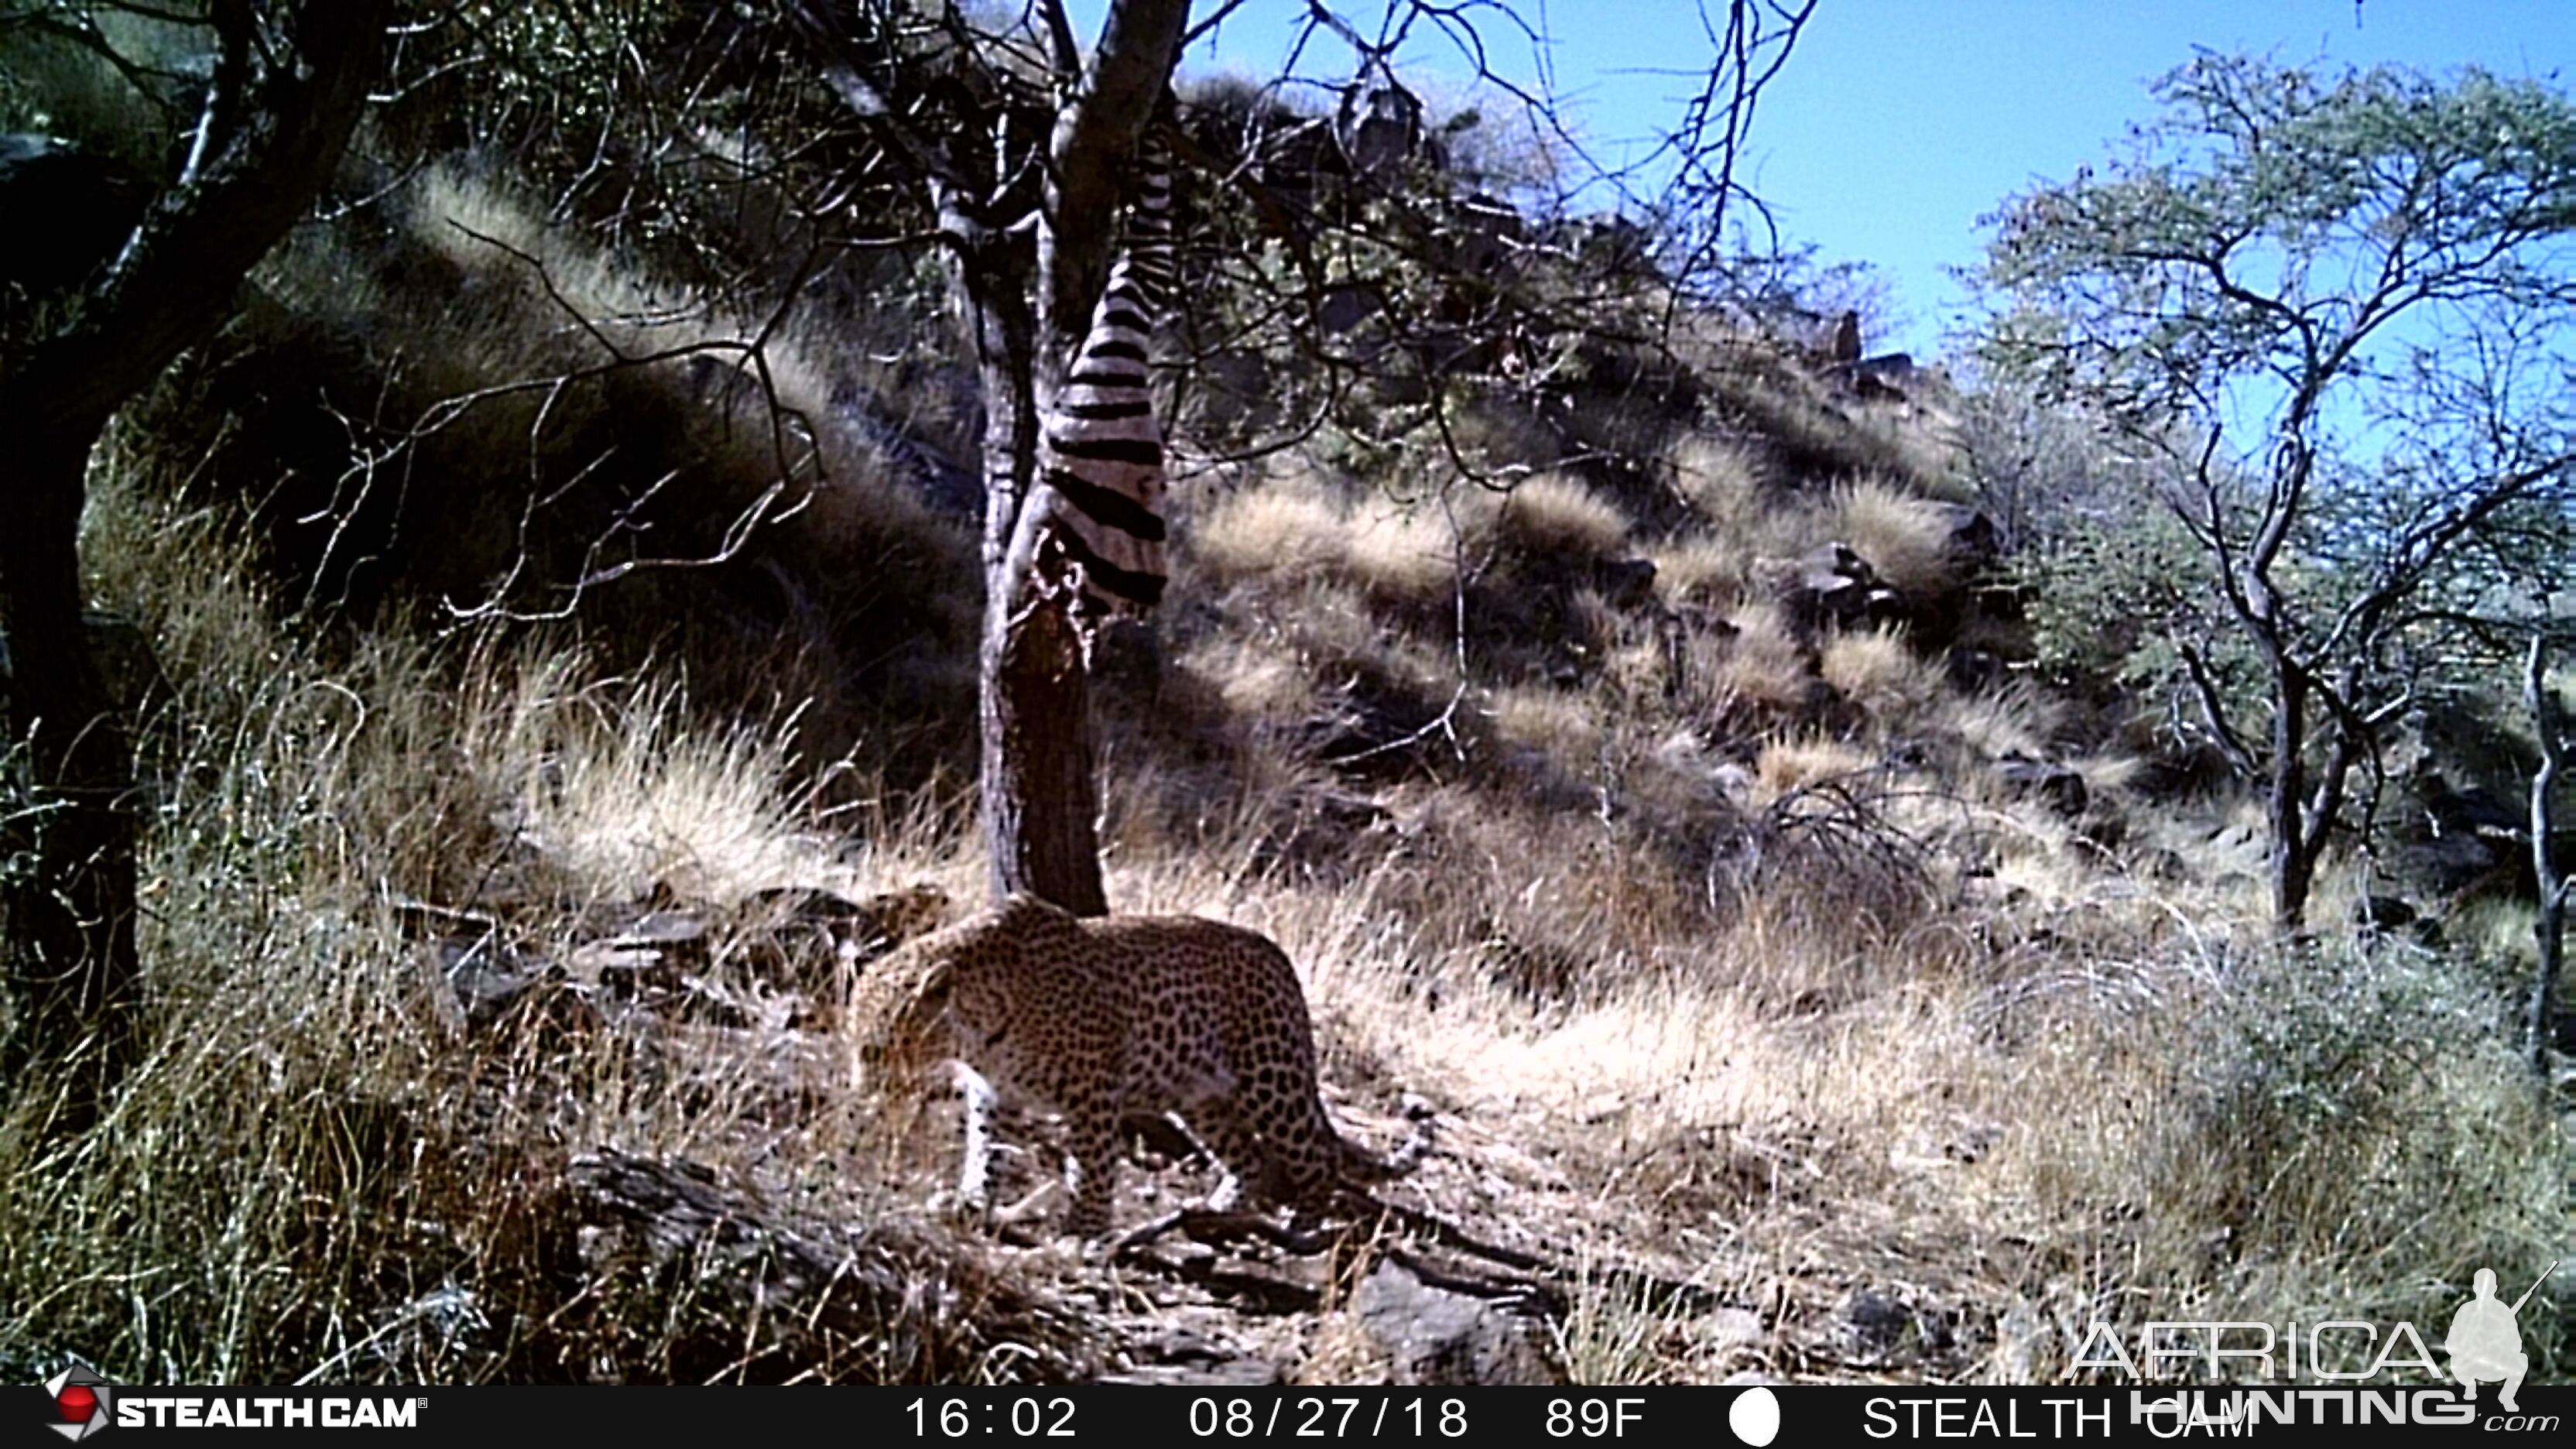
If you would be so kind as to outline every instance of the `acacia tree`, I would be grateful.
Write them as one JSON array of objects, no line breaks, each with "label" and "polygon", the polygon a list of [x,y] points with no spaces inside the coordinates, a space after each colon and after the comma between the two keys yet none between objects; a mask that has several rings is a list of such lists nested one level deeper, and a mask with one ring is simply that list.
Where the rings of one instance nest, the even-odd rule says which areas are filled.
[{"label": "acacia tree", "polygon": [[2391,67],[2331,77],[2255,59],[2205,54],[2154,83],[2163,115],[2134,131],[2125,155],[2011,199],[1996,216],[1983,279],[1997,308],[1983,351],[1997,372],[2106,415],[2133,446],[2160,457],[2166,503],[2200,548],[2214,614],[2252,656],[2261,685],[2253,713],[2221,687],[2209,637],[2176,640],[2217,745],[2266,778],[2272,911],[2284,929],[2303,923],[2318,861],[2346,820],[2356,769],[2376,762],[2381,728],[2403,709],[2428,644],[2471,612],[2486,566],[2556,532],[2576,461],[2566,384],[2576,350],[2567,322],[2576,295],[2576,107],[2546,85],[2469,70],[2446,81]]},{"label": "acacia tree", "polygon": [[[1059,0],[987,12],[890,0],[807,0],[793,10],[847,109],[839,145],[854,177],[837,195],[872,187],[889,211],[919,216],[942,253],[950,298],[967,334],[982,388],[986,614],[980,656],[982,813],[995,894],[1028,889],[1080,914],[1106,912],[1096,837],[1098,807],[1086,661],[1065,601],[1035,587],[1031,571],[1037,419],[1075,354],[1110,263],[1130,155],[1188,40],[1234,15],[1241,0],[1207,5],[1194,30],[1189,0],[1111,0],[1097,43],[1086,56]],[[1322,219],[1312,193],[1265,184],[1263,155],[1215,155],[1184,138],[1183,156],[1236,190],[1257,231],[1245,251],[1275,247],[1287,259],[1265,308],[1272,344],[1337,376],[1315,391],[1330,398],[1397,348],[1362,358],[1324,343],[1317,318],[1327,297],[1363,290],[1334,260],[1392,250],[1470,278],[1480,249],[1456,245],[1461,209],[1355,202]],[[1320,1],[1306,6],[1297,56],[1338,48],[1350,61],[1340,81],[1308,82],[1342,95],[1341,160],[1388,201],[1388,181],[1421,154],[1421,106],[1394,76],[1393,59],[1420,31],[1444,37],[1477,75],[1493,82],[1479,29],[1532,34],[1509,6],[1456,7],[1392,0],[1369,31]],[[1732,168],[1761,88],[1785,58],[1814,1],[1731,0],[1702,12],[1716,51],[1705,86],[1671,139],[1664,209],[1689,214],[1685,240],[1717,233],[1727,201],[1743,195]],[[1461,319],[1428,315],[1493,285],[1443,289],[1418,317],[1380,295],[1386,334],[1455,333]],[[1708,268],[1707,246],[1689,240],[1674,276],[1686,282]],[[1547,100],[1504,85],[1548,128],[1556,125]],[[1324,246],[1325,233],[1366,233],[1368,248]]]},{"label": "acacia tree", "polygon": [[[0,1073],[14,1079],[35,1062],[61,1069],[67,1123],[85,1121],[135,1058],[141,985],[135,938],[136,824],[130,812],[133,754],[85,629],[78,538],[89,458],[106,424],[123,404],[222,319],[244,275],[302,214],[333,170],[364,102],[384,44],[389,0],[216,0],[202,7],[132,7],[158,23],[199,24],[210,62],[180,166],[112,256],[60,305],[28,309],[0,342],[0,436],[9,440],[5,490],[0,490],[0,596],[10,645],[9,712],[32,793],[19,822],[28,863],[7,894],[7,940],[0,945],[18,1016]],[[94,14],[82,7],[13,4],[0,9],[0,30],[106,48]]]}]

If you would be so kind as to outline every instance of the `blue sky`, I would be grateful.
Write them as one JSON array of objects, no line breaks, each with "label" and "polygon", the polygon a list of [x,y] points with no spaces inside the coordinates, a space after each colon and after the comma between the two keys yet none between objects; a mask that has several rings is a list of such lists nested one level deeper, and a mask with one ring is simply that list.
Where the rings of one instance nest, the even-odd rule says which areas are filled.
[{"label": "blue sky", "polygon": [[[2439,73],[2471,62],[2508,76],[2576,78],[2576,0],[2366,0],[2357,14],[2352,0],[1823,0],[1788,65],[1762,103],[1751,148],[1750,180],[1776,211],[1786,240],[1816,243],[1823,261],[1867,261],[1888,279],[1902,330],[1869,345],[1932,354],[1963,301],[1943,269],[1974,262],[1979,248],[1976,218],[2037,177],[2061,178],[2105,152],[2127,123],[2151,115],[2144,82],[2190,58],[2193,46],[2267,53],[2285,62],[2400,63]],[[1514,0],[1515,8],[1547,31],[1555,85],[1589,142],[1605,160],[1672,123],[1691,78],[1661,73],[1704,65],[1707,49],[1693,0]],[[1252,0],[1224,27],[1219,48],[1195,51],[1184,66],[1276,74],[1300,3]],[[1521,79],[1532,73],[1527,46],[1499,25],[1486,26],[1498,68]],[[1457,69],[1452,52],[1421,46],[1421,64],[1434,71]],[[1102,0],[1074,0],[1077,18],[1095,33]],[[1345,0],[1342,13],[1374,21],[1375,8]],[[1345,63],[1329,50],[1300,69]]]}]

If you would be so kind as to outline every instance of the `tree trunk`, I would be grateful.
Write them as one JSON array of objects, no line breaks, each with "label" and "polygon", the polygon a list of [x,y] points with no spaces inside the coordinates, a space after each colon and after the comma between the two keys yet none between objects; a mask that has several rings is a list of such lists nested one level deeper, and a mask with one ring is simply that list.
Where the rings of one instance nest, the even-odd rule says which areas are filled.
[{"label": "tree trunk", "polygon": [[389,0],[314,0],[293,7],[229,0],[210,9],[220,49],[191,161],[178,184],[150,209],[125,257],[78,302],[62,328],[0,362],[0,435],[9,441],[8,487],[0,495],[0,602],[5,602],[13,662],[8,705],[16,738],[27,742],[33,813],[24,830],[31,871],[10,893],[0,954],[20,1015],[0,1062],[13,1088],[60,1093],[55,1128],[76,1131],[92,1122],[139,1054],[142,980],[135,935],[136,825],[125,800],[132,783],[132,751],[88,644],[77,539],[89,454],[115,411],[221,320],[242,278],[300,216],[338,163],[382,54]]},{"label": "tree trunk", "polygon": [[1030,600],[1022,577],[1016,619],[1004,617],[1014,579],[991,578],[982,664],[985,685],[982,712],[985,823],[995,896],[1029,890],[1077,915],[1098,916],[1108,912],[1097,841],[1098,787],[1091,738],[1087,676],[1076,635],[1060,599]]},{"label": "tree trunk", "polygon": [[[2333,692],[2333,687],[2314,678],[2305,666],[2266,639],[2275,687],[2270,788],[2266,805],[2271,840],[2269,860],[2275,924],[2285,934],[2303,929],[2317,869],[2339,826],[2341,808],[2352,773],[2374,747],[2366,722],[2356,720]],[[2318,719],[2311,724],[2307,711],[2322,706]],[[2312,744],[2323,757],[2310,762]]]},{"label": "tree trunk", "polygon": [[2284,932],[2297,931],[2303,924],[2318,854],[2305,813],[2306,681],[2296,666],[2272,649],[2269,658],[2274,708],[2267,813],[2270,838],[2269,871],[2275,925]]},{"label": "tree trunk", "polygon": [[1087,668],[1066,597],[1043,589],[1031,569],[1044,518],[1033,490],[1039,402],[1054,396],[1089,327],[1094,302],[1108,271],[1124,174],[1118,163],[1129,156],[1176,62],[1188,0],[1118,0],[1109,9],[1094,59],[1050,136],[1044,205],[1032,248],[994,233],[952,196],[941,198],[943,231],[973,240],[954,257],[951,285],[976,336],[987,415],[984,443],[986,612],[979,656],[983,822],[995,898],[1024,889],[1086,917],[1107,914],[1097,835],[1100,799],[1092,741]]},{"label": "tree trunk", "polygon": [[952,199],[943,202],[943,227],[951,236],[969,239],[951,253],[951,293],[975,341],[986,413],[982,463],[986,500],[982,555],[987,603],[979,650],[980,791],[990,883],[995,899],[1026,890],[1080,916],[1107,912],[1096,833],[1099,799],[1090,732],[1088,682],[1081,650],[1062,600],[1037,596],[1028,563],[1037,520],[1029,517],[1037,439],[1035,324],[1028,299],[1036,260],[1027,239],[981,226]]},{"label": "tree trunk", "polygon": [[2526,703],[2540,742],[2542,763],[2531,785],[2530,823],[2539,912],[2535,925],[2538,963],[2525,1021],[2526,1046],[2534,1068],[2545,1072],[2555,1032],[2555,996],[2561,968],[2569,887],[2559,871],[2553,847],[2556,832],[2553,794],[2564,765],[2565,741],[2561,713],[2545,679],[2548,646],[2545,620],[2534,635],[2526,663]]}]

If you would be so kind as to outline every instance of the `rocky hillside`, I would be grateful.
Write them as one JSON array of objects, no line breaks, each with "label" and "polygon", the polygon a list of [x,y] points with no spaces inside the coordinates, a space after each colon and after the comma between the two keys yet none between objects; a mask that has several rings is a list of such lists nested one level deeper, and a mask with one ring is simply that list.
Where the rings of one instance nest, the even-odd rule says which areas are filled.
[{"label": "rocky hillside", "polygon": [[[934,290],[897,265],[855,260],[758,315],[674,255],[547,206],[543,168],[458,150],[400,175],[353,161],[351,206],[271,258],[233,325],[122,419],[97,467],[84,550],[147,764],[143,936],[157,1035],[108,1128],[62,1147],[26,1099],[0,1125],[0,1361],[12,1373],[75,1351],[117,1377],[181,1382],[330,1381],[2056,1381],[2095,1321],[2441,1317],[2478,1266],[2526,1282],[2567,1235],[2565,1095],[2537,1091],[2510,1038],[2531,935],[2507,802],[2528,763],[2507,707],[2470,697],[2420,715],[2372,849],[2330,865],[2304,938],[2269,929],[2251,790],[2172,727],[2050,553],[2092,475],[2081,425],[1780,305],[1682,307],[1652,335],[1514,325],[1412,357],[1282,448],[1240,448],[1316,384],[1255,349],[1204,348],[1176,388],[1175,583],[1157,619],[1109,638],[1097,661],[1110,892],[1119,909],[1218,916],[1275,937],[1305,978],[1335,1119],[1372,1147],[1400,1139],[1408,1093],[1432,1105],[1439,1149],[1368,1218],[1316,1228],[1198,1214],[1104,1254],[1051,1235],[1055,1210],[1000,1228],[943,1213],[959,1141],[954,1103],[884,1100],[856,1058],[850,1002],[879,955],[982,901],[973,816],[976,395]],[[1116,1219],[1134,1230],[1214,1186],[1185,1140],[1141,1122]],[[1059,1127],[1005,1119],[1004,1202],[1051,1173]],[[1592,255],[1513,222],[1488,238],[1517,256]],[[2526,1322],[2535,1378],[2564,1372],[2565,1333]]]}]

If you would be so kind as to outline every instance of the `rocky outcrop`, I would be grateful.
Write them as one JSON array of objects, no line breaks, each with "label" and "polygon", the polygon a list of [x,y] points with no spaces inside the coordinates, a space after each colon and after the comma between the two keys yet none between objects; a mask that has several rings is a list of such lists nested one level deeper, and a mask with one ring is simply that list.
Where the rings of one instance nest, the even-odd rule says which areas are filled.
[{"label": "rocky outcrop", "polygon": [[1818,546],[1796,561],[1788,575],[1783,599],[1793,623],[1808,633],[1827,625],[1845,628],[1863,628],[1903,623],[1906,603],[1896,590],[1880,579],[1875,568],[1847,543],[1833,542]]},{"label": "rocky outcrop", "polygon": [[1823,628],[1900,628],[1924,651],[1938,650],[1958,638],[1981,606],[1985,585],[2002,556],[2001,535],[1987,514],[1966,505],[1933,502],[1922,505],[1933,526],[1939,530],[1940,550],[1938,568],[1915,570],[1924,576],[1901,581],[1888,577],[1852,543],[1838,539],[1818,546],[1794,561],[1783,574],[1782,598],[1793,624],[1809,634]]},{"label": "rocky outcrop", "polygon": [[2090,789],[2083,775],[2070,767],[2034,759],[2018,753],[2009,753],[1994,762],[1993,771],[1996,777],[2020,793],[2043,801],[2053,813],[2070,819],[2082,816],[2090,804]]},{"label": "rocky outcrop", "polygon": [[1432,1286],[1397,1264],[1382,1262],[1357,1291],[1352,1308],[1389,1361],[1394,1383],[1412,1385],[1552,1385],[1567,1382],[1545,1351],[1545,1325],[1497,1301]]}]

